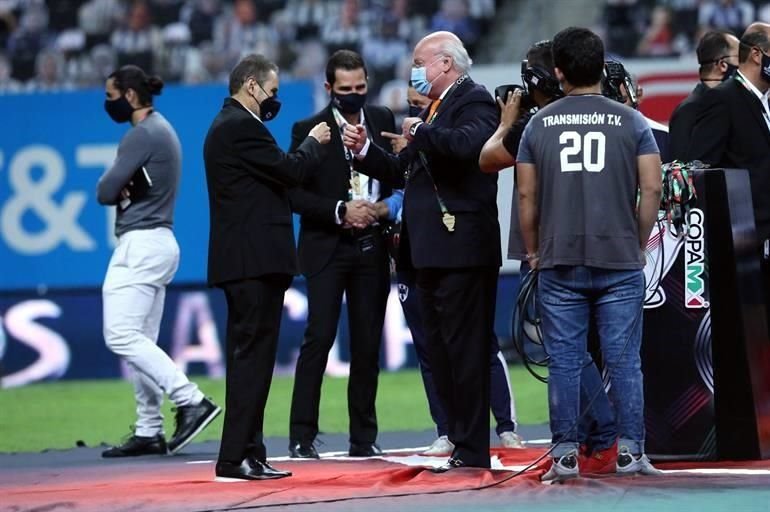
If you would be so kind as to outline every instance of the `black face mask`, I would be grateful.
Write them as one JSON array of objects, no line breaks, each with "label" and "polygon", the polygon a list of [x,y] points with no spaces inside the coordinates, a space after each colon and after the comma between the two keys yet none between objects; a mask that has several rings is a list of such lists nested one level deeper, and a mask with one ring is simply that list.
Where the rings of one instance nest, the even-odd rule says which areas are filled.
[{"label": "black face mask", "polygon": [[108,115],[117,123],[124,123],[130,121],[134,109],[124,95],[120,97],[114,100],[105,100],[104,107]]},{"label": "black face mask", "polygon": [[[274,96],[269,96],[260,103],[252,93],[251,95],[260,107],[260,119],[266,122],[274,119],[279,113],[281,106],[281,102]],[[259,84],[257,84],[260,88],[267,96],[267,91]]]},{"label": "black face mask", "polygon": [[271,96],[262,101],[260,105],[260,110],[261,118],[266,122],[271,120],[275,118],[278,114],[281,108],[281,103],[278,99],[273,96]]},{"label": "black face mask", "polygon": [[421,113],[423,110],[420,106],[416,105],[409,105],[408,110],[408,117],[418,117]]},{"label": "black face mask", "polygon": [[331,96],[332,104],[344,114],[354,114],[359,112],[363,107],[366,102],[367,97],[367,93],[361,94],[357,93],[339,94],[332,92]]},{"label": "black face mask", "polygon": [[770,84],[770,55],[766,54],[762,51],[762,56],[760,74],[761,79],[766,82]]},{"label": "black face mask", "polygon": [[726,62],[725,64],[727,65],[727,69],[722,79],[723,82],[731,78],[735,75],[739,68],[736,66]]}]

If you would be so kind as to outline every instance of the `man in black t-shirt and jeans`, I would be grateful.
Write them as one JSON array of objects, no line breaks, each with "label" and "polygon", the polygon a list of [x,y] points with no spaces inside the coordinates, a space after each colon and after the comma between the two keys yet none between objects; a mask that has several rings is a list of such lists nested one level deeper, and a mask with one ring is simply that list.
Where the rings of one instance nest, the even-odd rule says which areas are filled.
[{"label": "man in black t-shirt and jeans", "polygon": [[659,150],[649,127],[639,112],[601,95],[601,79],[604,66],[604,48],[601,39],[588,29],[568,28],[558,33],[553,40],[554,71],[565,93],[565,98],[538,111],[524,129],[517,157],[520,223],[530,265],[539,269],[538,288],[544,340],[549,354],[549,402],[550,424],[554,443],[552,468],[541,479],[547,483],[575,477],[579,474],[577,455],[579,440],[576,426],[582,404],[580,384],[590,319],[595,319],[603,356],[612,384],[610,389],[619,435],[616,471],[622,474],[659,474],[644,454],[644,402],[640,352],[644,290],[644,250],[657,214],[661,191]]},{"label": "man in black t-shirt and jeans", "polygon": [[[581,470],[584,474],[614,472],[617,433],[613,409],[603,389],[602,377],[590,353],[586,352],[581,378],[581,401],[585,404],[595,397],[590,411],[584,412],[579,431],[579,438],[581,442]],[[518,91],[505,99],[496,98],[501,110],[500,123],[496,131],[483,147],[479,161],[482,172],[498,172],[514,166],[522,134],[533,113],[522,108],[522,92]],[[559,83],[554,74],[551,40],[543,40],[531,46],[527,54],[527,60],[522,63],[522,82],[525,86],[527,93],[538,108],[543,108],[563,96]],[[508,259],[521,261],[520,275],[525,275],[530,269],[519,222],[517,193],[514,176],[508,249]],[[581,412],[586,408],[581,405]]]}]

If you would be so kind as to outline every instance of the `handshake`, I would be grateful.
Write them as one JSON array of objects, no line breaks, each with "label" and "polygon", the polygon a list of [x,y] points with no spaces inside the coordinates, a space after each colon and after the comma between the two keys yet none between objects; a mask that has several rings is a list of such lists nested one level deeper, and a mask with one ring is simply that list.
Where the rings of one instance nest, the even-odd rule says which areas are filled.
[{"label": "handshake", "polygon": [[374,223],[380,218],[384,218],[388,216],[388,207],[384,202],[380,201],[376,203],[365,200],[352,200],[345,203],[345,213],[340,218],[343,228],[348,229],[352,228],[363,229]]}]

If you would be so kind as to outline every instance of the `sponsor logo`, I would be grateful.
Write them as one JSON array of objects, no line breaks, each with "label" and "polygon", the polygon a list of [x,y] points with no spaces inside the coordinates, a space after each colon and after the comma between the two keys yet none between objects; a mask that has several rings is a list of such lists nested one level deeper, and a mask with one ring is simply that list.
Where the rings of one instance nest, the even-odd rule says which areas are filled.
[{"label": "sponsor logo", "polygon": [[665,220],[665,212],[661,211],[658,214],[658,221],[654,226],[645,251],[646,263],[644,270],[646,285],[644,305],[645,309],[661,307],[666,303],[666,294],[662,282],[673,267],[684,245],[684,237],[679,237],[670,230]]},{"label": "sponsor logo", "polygon": [[399,283],[397,287],[399,300],[403,303],[407,300],[409,292],[409,287],[403,283]]},{"label": "sponsor logo", "polygon": [[688,212],[685,245],[685,263],[684,267],[685,275],[685,307],[692,309],[703,309],[709,307],[709,303],[705,296],[706,294],[704,275],[706,270],[705,263],[704,218],[702,210],[694,208]]}]

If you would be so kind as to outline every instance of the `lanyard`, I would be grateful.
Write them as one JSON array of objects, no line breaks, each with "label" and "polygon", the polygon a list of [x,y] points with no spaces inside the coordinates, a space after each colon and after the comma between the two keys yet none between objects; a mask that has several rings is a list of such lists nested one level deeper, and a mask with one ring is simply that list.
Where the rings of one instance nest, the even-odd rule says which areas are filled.
[{"label": "lanyard", "polygon": [[736,74],[734,78],[746,89],[749,93],[758,98],[763,111],[762,114],[767,125],[770,131],[770,113],[768,110],[769,106],[766,104],[765,99],[767,98],[759,98],[756,93],[752,88],[746,81],[742,75]]},{"label": "lanyard", "polygon": [[[348,200],[359,199],[363,197],[361,189],[361,174],[355,169],[354,162],[354,157],[351,151],[343,145],[344,154],[349,168],[350,176],[348,194]],[[336,108],[332,107],[332,113],[341,133],[348,123]],[[369,178],[367,181],[367,200],[371,200],[373,191],[373,179]]]},{"label": "lanyard", "polygon": [[[445,203],[440,195],[436,182],[431,172],[427,157],[421,150],[418,154],[421,162],[432,183],[436,199],[440,209],[442,217],[442,222],[450,233],[455,231],[456,217],[450,213]],[[458,78],[444,96],[444,100],[440,100],[438,105],[426,121],[429,125],[433,123],[442,110],[442,107],[446,104],[446,100],[454,91],[461,84],[468,78],[467,73]]]}]

